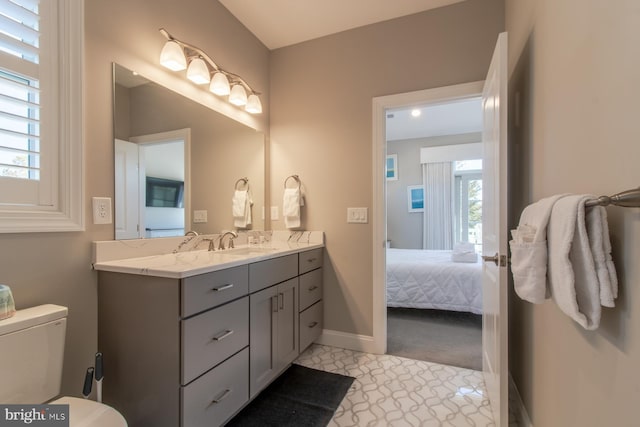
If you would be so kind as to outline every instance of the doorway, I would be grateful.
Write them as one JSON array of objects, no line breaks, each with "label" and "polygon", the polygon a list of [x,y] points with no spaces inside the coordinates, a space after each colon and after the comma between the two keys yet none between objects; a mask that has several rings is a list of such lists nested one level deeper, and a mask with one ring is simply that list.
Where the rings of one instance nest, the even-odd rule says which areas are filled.
[{"label": "doorway", "polygon": [[[389,239],[388,227],[388,180],[394,177],[387,174],[387,155],[387,115],[391,112],[425,106],[430,106],[466,100],[481,96],[484,81],[464,84],[382,97],[374,98],[373,103],[373,121],[374,125],[373,152],[374,172],[373,223],[373,246],[374,314],[373,336],[376,350],[382,353],[387,353],[388,325],[387,302],[387,262],[388,250],[394,246],[393,239]],[[416,184],[403,183],[400,190],[406,194],[407,201],[401,206],[410,213],[413,200],[419,208],[420,202],[419,191],[416,198],[412,199],[411,190]],[[402,173],[402,166],[400,161],[396,160],[398,178]],[[467,221],[466,228],[461,226],[456,233],[469,232],[469,225]],[[470,181],[469,177],[463,180],[461,176],[459,181],[468,185]],[[423,199],[422,203],[429,203]],[[453,244],[453,235],[450,242]],[[420,245],[425,245],[421,240]],[[421,229],[420,235],[424,234]]]}]

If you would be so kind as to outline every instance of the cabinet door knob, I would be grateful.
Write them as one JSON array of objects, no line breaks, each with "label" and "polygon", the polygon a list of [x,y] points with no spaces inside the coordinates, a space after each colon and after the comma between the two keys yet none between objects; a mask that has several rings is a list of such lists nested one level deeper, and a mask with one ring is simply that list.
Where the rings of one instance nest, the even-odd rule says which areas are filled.
[{"label": "cabinet door knob", "polygon": [[230,389],[226,389],[220,396],[212,400],[211,404],[215,404],[219,403],[227,397],[228,397],[231,392],[231,390]]},{"label": "cabinet door knob", "polygon": [[232,330],[226,330],[224,333],[216,337],[213,337],[213,341],[221,341],[234,333],[234,331]]},{"label": "cabinet door knob", "polygon": [[212,291],[216,292],[225,290],[230,289],[234,287],[234,284],[230,283],[216,288],[212,288]]},{"label": "cabinet door knob", "polygon": [[309,329],[310,328],[312,328],[316,326],[317,324],[318,326],[318,322],[315,321],[308,324]]}]

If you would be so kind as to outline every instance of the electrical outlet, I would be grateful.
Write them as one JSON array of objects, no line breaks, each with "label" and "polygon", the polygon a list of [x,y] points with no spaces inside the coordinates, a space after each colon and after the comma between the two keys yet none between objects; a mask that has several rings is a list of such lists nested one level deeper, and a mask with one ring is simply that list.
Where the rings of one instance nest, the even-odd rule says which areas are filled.
[{"label": "electrical outlet", "polygon": [[112,219],[111,198],[107,197],[92,197],[93,223],[96,224],[112,224]]}]

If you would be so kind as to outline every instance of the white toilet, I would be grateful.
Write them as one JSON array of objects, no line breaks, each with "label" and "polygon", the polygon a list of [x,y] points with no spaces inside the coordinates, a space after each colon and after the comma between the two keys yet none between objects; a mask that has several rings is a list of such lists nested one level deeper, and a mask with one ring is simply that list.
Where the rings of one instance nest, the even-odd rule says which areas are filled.
[{"label": "white toilet", "polygon": [[[95,427],[126,427],[127,423],[121,414],[109,406],[90,400],[71,397],[63,397],[50,401],[60,393],[65,340],[67,308],[49,304],[16,311],[14,316],[0,321],[0,396],[0,404],[35,404],[44,403],[69,405],[70,427],[88,426]],[[78,377],[78,389],[82,387],[82,378]]]}]

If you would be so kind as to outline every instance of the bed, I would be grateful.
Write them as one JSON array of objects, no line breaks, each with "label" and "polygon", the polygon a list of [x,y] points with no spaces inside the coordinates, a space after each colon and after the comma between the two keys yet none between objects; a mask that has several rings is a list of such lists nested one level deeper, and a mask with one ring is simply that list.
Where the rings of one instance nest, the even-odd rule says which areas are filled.
[{"label": "bed", "polygon": [[451,261],[451,251],[400,249],[389,248],[386,253],[387,263],[387,307],[397,307],[461,311],[482,314],[482,265],[479,257],[477,263],[460,263]]}]

